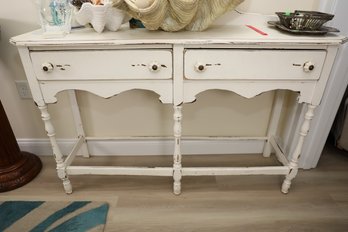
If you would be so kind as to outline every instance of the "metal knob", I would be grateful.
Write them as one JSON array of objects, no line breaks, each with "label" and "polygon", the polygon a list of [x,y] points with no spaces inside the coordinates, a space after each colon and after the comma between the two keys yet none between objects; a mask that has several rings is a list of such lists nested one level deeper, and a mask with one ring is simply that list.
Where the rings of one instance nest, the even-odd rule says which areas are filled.
[{"label": "metal knob", "polygon": [[303,66],[303,70],[306,72],[310,72],[314,70],[315,68],[315,67],[314,63],[309,61],[310,62],[306,62]]},{"label": "metal knob", "polygon": [[153,72],[158,72],[160,70],[161,66],[160,64],[156,62],[153,62],[148,65],[150,66],[148,66],[150,71]]},{"label": "metal knob", "polygon": [[52,72],[54,68],[53,64],[49,63],[46,63],[42,64],[42,70],[45,72]]},{"label": "metal knob", "polygon": [[205,71],[205,67],[206,67],[204,64],[198,63],[195,65],[195,69],[197,72],[201,72]]}]

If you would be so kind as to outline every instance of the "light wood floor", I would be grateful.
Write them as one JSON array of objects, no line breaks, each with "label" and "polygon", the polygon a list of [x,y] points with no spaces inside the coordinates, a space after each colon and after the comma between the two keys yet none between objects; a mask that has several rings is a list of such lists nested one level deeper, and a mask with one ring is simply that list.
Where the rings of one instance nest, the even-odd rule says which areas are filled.
[{"label": "light wood floor", "polygon": [[[317,168],[312,170],[301,170],[294,181],[289,194],[285,195],[280,192],[280,187],[283,177],[277,176],[248,176],[208,177],[185,177],[182,181],[183,193],[179,196],[173,196],[172,191],[172,179],[167,177],[77,176],[71,176],[74,192],[70,195],[64,195],[60,180],[56,176],[53,157],[41,157],[43,162],[43,169],[37,178],[22,188],[6,193],[0,193],[0,201],[11,200],[44,200],[63,201],[84,200],[107,201],[110,205],[107,224],[105,231],[141,231],[162,232],[171,231],[180,232],[195,231],[199,232],[240,231],[348,231],[348,154],[327,146]],[[184,157],[184,166],[205,165],[223,165],[230,166],[275,164],[274,159],[261,158],[262,156],[248,155],[240,156],[232,155],[230,156],[204,156]],[[91,163],[102,165],[122,164],[164,165],[171,166],[171,157],[95,157],[89,160],[83,159],[77,161],[82,164]]]}]

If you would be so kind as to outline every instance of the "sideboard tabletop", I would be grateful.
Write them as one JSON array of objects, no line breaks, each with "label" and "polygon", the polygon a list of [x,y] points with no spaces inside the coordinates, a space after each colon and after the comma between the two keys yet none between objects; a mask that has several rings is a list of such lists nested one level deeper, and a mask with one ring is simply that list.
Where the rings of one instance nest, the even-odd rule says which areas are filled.
[{"label": "sideboard tabletop", "polygon": [[[130,29],[127,24],[123,25],[117,32],[105,31],[101,33],[97,33],[91,28],[81,28],[73,29],[72,32],[64,37],[56,38],[46,38],[42,35],[42,31],[38,30],[14,37],[10,41],[17,46],[24,46],[61,45],[65,46],[74,45],[111,45],[144,44],[230,44],[238,45],[248,44],[272,44],[276,43],[283,44],[307,44],[326,45],[344,43],[348,38],[335,33],[329,33],[324,36],[295,35],[280,31],[267,23],[271,18],[263,16],[257,16],[243,15],[229,25],[214,25],[202,32],[181,31],[177,32],[152,31],[142,28],[134,29]],[[267,34],[263,35],[248,27],[249,25]]]}]

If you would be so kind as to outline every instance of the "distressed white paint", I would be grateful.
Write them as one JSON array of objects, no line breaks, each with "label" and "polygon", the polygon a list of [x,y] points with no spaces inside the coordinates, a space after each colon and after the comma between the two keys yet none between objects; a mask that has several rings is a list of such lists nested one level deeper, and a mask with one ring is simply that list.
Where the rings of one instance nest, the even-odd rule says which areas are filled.
[{"label": "distressed white paint", "polygon": [[[118,137],[112,138],[105,138],[87,137],[89,151],[92,156],[128,156],[169,155],[173,155],[174,142],[172,138],[152,137],[140,137],[122,138]],[[182,154],[187,155],[200,155],[223,154],[258,154],[262,152],[267,137],[201,137],[197,138],[189,137],[182,137],[181,146]],[[41,156],[46,156],[52,153],[51,145],[48,139],[16,139],[21,149]],[[76,139],[57,139],[57,142],[63,154],[69,154],[76,142]]]},{"label": "distressed white paint", "polygon": [[[46,39],[37,31],[16,37],[10,40],[20,48],[22,61],[26,70],[34,98],[42,112],[44,122],[56,157],[58,172],[67,193],[71,193],[71,187],[66,171],[70,174],[89,174],[164,175],[172,175],[174,179],[174,194],[181,194],[181,179],[184,172],[188,175],[276,175],[287,175],[281,190],[286,193],[298,169],[298,159],[301,153],[304,139],[309,129],[309,123],[313,116],[313,109],[320,103],[338,47],[344,38],[331,34],[323,37],[307,36],[296,37],[278,31],[268,26],[266,18],[260,17],[255,26],[269,35],[262,36],[244,25],[244,23],[227,26],[216,26],[198,34],[190,32],[167,33],[159,31],[151,32],[144,30],[131,30],[123,28],[117,33],[106,33],[100,36],[88,29],[76,31],[60,39]],[[298,101],[309,104],[309,109],[306,115],[295,150],[287,166],[221,168],[217,167],[191,168],[182,167],[181,136],[182,127],[181,122],[183,117],[182,110],[183,104],[193,102],[198,93],[213,89],[222,89],[232,91],[242,96],[249,98],[271,90],[292,90],[300,93]],[[67,161],[63,162],[63,157],[59,150],[54,134],[54,130],[45,104],[57,102],[55,96],[58,92],[72,89],[85,90],[106,98],[131,89],[144,89],[156,92],[164,103],[172,104],[174,108],[174,120],[173,133],[174,137],[173,168],[116,167],[68,166],[82,141],[81,137]],[[91,63],[90,57],[101,55],[106,62],[100,65],[101,70],[88,68],[83,69],[84,62]],[[52,70],[48,69],[44,74],[41,70],[43,65],[50,63],[53,55],[58,58],[54,63],[64,64],[67,60],[66,70],[55,70],[57,66]],[[275,136],[281,105],[275,107],[274,120],[270,125],[268,140]],[[271,144],[281,162],[287,164],[286,158],[281,152],[278,144],[273,139]],[[307,62],[315,63],[315,69],[310,71],[303,68]],[[114,70],[111,60],[124,58]],[[238,64],[236,69],[229,68],[234,63]],[[207,64],[221,64],[213,68]],[[198,64],[202,62],[204,69],[200,69]],[[241,56],[246,62],[238,62]],[[250,63],[254,63],[255,68],[250,68]],[[156,68],[152,65],[160,65],[160,69]],[[217,46],[224,50],[216,50]]]},{"label": "distressed white paint", "polygon": [[68,155],[64,161],[64,163],[65,167],[70,166],[74,159],[77,154],[78,151],[85,142],[85,138],[83,137],[79,137],[78,141],[75,144],[69,155]]},{"label": "distressed white paint", "polygon": [[275,152],[275,154],[279,162],[283,164],[284,166],[288,166],[289,164],[288,160],[285,156],[283,151],[281,149],[279,145],[276,141],[274,137],[271,137],[269,140],[270,145],[271,145]]},{"label": "distressed white paint", "polygon": [[[141,50],[114,50],[109,50],[59,51],[54,51],[50,52],[44,51],[34,51],[30,54],[33,63],[34,71],[38,80],[87,80],[142,79],[172,79],[172,55],[170,50],[157,50],[153,49]],[[42,66],[46,63],[52,64],[54,68],[50,71],[43,71]],[[157,64],[157,70],[152,68]]]},{"label": "distressed white paint", "polygon": [[268,158],[271,154],[271,150],[272,151],[270,142],[271,138],[277,134],[278,127],[284,102],[285,96],[285,91],[277,91],[274,97],[275,99],[273,105],[272,113],[268,127],[267,135],[268,139],[263,151],[263,156]]},{"label": "distressed white paint", "polygon": [[303,143],[304,145],[304,140],[310,128],[310,123],[314,116],[314,109],[317,107],[308,103],[308,109],[305,115],[305,119],[302,125],[300,132],[299,131],[300,136],[297,143],[295,150],[292,155],[291,158],[290,162],[288,166],[290,170],[288,174],[287,174],[282,186],[282,192],[284,193],[288,193],[291,184],[292,178],[293,180],[296,176],[298,171],[298,161],[300,157],[302,151]]},{"label": "distressed white paint", "polygon": [[[2,59],[0,63],[0,82],[1,88],[0,95],[15,134],[17,138],[25,138],[38,139],[46,137],[40,119],[37,115],[37,111],[31,101],[20,99],[15,89],[14,80],[21,80],[25,77],[16,48],[7,42],[10,37],[39,28],[39,16],[32,1],[22,1],[20,5],[14,1],[6,2],[6,7],[0,9],[2,31],[0,48]],[[137,108],[129,113],[121,113],[116,109],[111,109],[105,100],[91,94],[78,92],[78,96],[82,109],[84,123],[89,124],[84,129],[92,136],[129,136],[135,131],[126,125],[132,124],[130,119],[133,114],[142,114],[143,108]],[[224,127],[224,122],[217,119],[228,110],[229,104],[225,104],[217,112],[209,111],[201,118],[207,122],[209,118],[217,122],[208,126],[201,130],[192,124],[185,127],[185,134],[190,135],[207,135],[208,128],[221,128],[214,135],[226,136],[237,135],[241,132],[247,136],[263,135],[265,131],[264,127],[253,126],[259,123],[265,125],[269,114],[254,116],[254,124],[249,124],[247,119],[237,119],[239,124],[248,124],[243,131],[238,125],[236,129],[233,125]],[[290,1],[268,0],[247,0],[238,8],[242,11],[255,13],[272,14],[276,11],[282,9],[287,11],[297,9],[319,10],[313,3],[321,0],[294,0]],[[148,105],[145,99],[137,102],[146,106],[147,112],[159,115],[155,119],[152,115],[152,120],[145,120],[148,116],[137,119],[138,125],[146,122],[147,126],[139,127],[137,135],[142,136],[148,133],[157,136],[168,136],[171,132],[171,120],[162,119],[163,112],[162,108],[166,108],[166,116],[170,113],[171,107],[160,106],[155,98],[154,104]],[[75,134],[72,118],[62,120],[63,115],[70,115],[66,92],[58,95],[59,99],[58,104],[49,106],[50,113],[54,120],[58,137],[65,139],[73,138]],[[126,106],[126,102],[133,101],[136,95],[126,93],[110,101],[115,102],[125,101],[117,105],[117,108]],[[233,24],[235,20],[236,12],[231,11],[218,19],[219,23],[225,25],[229,22]],[[111,126],[112,119],[107,121],[104,115],[113,113],[114,120],[125,122],[123,127],[117,127],[118,123]],[[262,97],[249,102],[259,101],[258,106],[268,107],[271,102],[271,98],[263,99]],[[212,90],[203,94],[202,97],[214,99],[215,94],[221,95],[221,91]],[[243,110],[248,101],[237,97],[238,109]],[[186,123],[194,114],[186,109],[185,113]],[[152,97],[152,93],[145,91],[138,91],[139,95],[146,94]],[[214,102],[206,102],[207,108],[214,108]],[[99,114],[95,112],[95,105],[99,106]],[[235,118],[239,115],[231,111],[231,116]],[[234,99],[233,94],[229,94],[230,98]],[[25,115],[25,120],[18,116]],[[167,129],[162,130],[163,126]]]},{"label": "distressed white paint", "polygon": [[[322,152],[339,107],[341,101],[348,84],[348,69],[346,64],[348,59],[348,48],[346,43],[345,45],[341,47],[337,55],[336,61],[330,75],[330,78],[327,84],[321,104],[316,110],[316,117],[313,119],[312,128],[306,139],[303,150],[303,154],[301,157],[301,167],[307,169],[316,167],[320,158]],[[333,20],[329,22],[329,25],[340,29],[342,34],[348,35],[347,13],[348,5],[348,1],[344,0],[322,0],[321,10],[329,13],[336,14]]]},{"label": "distressed white paint", "polygon": [[183,102],[183,80],[184,66],[182,65],[184,58],[184,46],[180,44],[175,44],[173,47],[173,66],[174,64],[173,71],[173,78],[174,78],[173,82],[173,86],[174,92],[173,90],[174,105],[181,105]]},{"label": "distressed white paint", "polygon": [[69,93],[70,103],[74,120],[76,132],[77,132],[77,137],[83,140],[83,142],[79,148],[79,150],[83,156],[87,158],[89,157],[89,153],[86,140],[85,139],[86,136],[84,130],[82,121],[79,107],[76,96],[75,90],[70,90]]},{"label": "distressed white paint", "polygon": [[57,164],[57,170],[58,176],[63,182],[63,186],[66,193],[68,194],[72,193],[72,187],[65,170],[66,166],[65,165],[63,156],[58,145],[56,141],[55,134],[55,130],[51,121],[51,119],[47,109],[47,105],[46,104],[41,106],[39,104],[38,108],[40,109],[42,119],[45,125],[45,129],[50,140],[50,141],[52,147],[53,155]]},{"label": "distressed white paint", "polygon": [[[295,91],[300,93],[298,101],[299,103],[312,101],[313,97],[313,92],[316,86],[317,82],[315,81],[283,81],[275,80],[271,81],[249,80],[246,81],[242,80],[237,80],[233,82],[233,85],[230,85],[231,81],[227,80],[212,81],[210,80],[200,80],[198,85],[196,80],[186,80],[184,88],[184,102],[192,102],[196,99],[196,95],[207,90],[212,89],[226,90],[234,92],[246,98],[252,98],[264,92],[275,90],[290,90]],[[250,88],[251,85],[257,85],[257,88]]]},{"label": "distressed white paint", "polygon": [[173,128],[174,134],[174,146],[173,167],[173,177],[174,181],[173,188],[174,194],[178,195],[179,194],[181,193],[181,188],[182,168],[181,159],[182,161],[181,146],[181,139],[182,127],[181,123],[182,117],[182,107],[180,106],[174,106],[174,112],[173,116],[174,124]]},{"label": "distressed white paint", "polygon": [[[185,77],[188,79],[207,79],[209,80],[224,79],[247,80],[245,79],[260,80],[290,80],[294,79],[301,80],[315,80],[319,79],[321,71],[326,55],[326,50],[320,50],[308,51],[304,54],[303,51],[291,50],[283,50],[265,49],[261,50],[247,49],[190,49],[185,52]],[[309,62],[313,63],[315,67],[313,71],[305,72],[304,65]],[[196,64],[202,64],[203,71],[197,70]],[[281,59],[278,57],[284,57]]]},{"label": "distressed white paint", "polygon": [[280,167],[275,166],[276,167],[222,167],[186,167],[182,169],[182,175],[185,176],[216,176],[237,175],[284,175],[288,173],[290,169],[286,166],[278,166]]},{"label": "distressed white paint", "polygon": [[172,176],[173,174],[173,168],[169,167],[157,167],[153,168],[141,167],[119,167],[97,166],[99,167],[93,166],[71,166],[67,167],[67,173],[71,175],[88,175],[92,174],[97,175],[138,175],[147,176],[145,175],[152,176]]},{"label": "distressed white paint", "polygon": [[104,98],[109,98],[116,95],[128,90],[137,89],[143,89],[150,90],[158,94],[159,98],[162,103],[172,103],[172,81],[166,80],[151,81],[137,80],[118,80],[120,81],[111,80],[85,81],[40,81],[39,85],[44,88],[41,88],[42,95],[46,103],[53,103],[57,102],[56,94],[64,90],[71,90],[71,89],[88,91],[93,93]]}]

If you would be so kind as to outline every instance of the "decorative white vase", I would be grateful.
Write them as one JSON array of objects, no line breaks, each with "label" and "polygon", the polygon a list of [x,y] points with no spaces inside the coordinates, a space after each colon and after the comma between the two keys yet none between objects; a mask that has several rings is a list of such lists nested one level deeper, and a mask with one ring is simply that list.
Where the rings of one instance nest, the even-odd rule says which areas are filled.
[{"label": "decorative white vase", "polygon": [[110,4],[100,5],[94,5],[90,3],[83,3],[81,8],[75,15],[76,21],[82,25],[85,25],[90,22],[96,32],[101,33],[105,28],[111,31],[117,31],[122,24],[125,16],[124,12],[114,7]]}]

